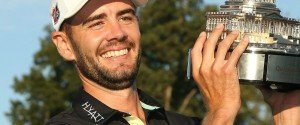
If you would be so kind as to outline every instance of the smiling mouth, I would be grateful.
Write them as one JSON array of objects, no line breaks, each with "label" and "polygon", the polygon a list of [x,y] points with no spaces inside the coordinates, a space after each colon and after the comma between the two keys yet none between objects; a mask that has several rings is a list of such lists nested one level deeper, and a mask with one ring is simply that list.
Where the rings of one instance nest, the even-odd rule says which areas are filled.
[{"label": "smiling mouth", "polygon": [[110,58],[122,56],[127,54],[129,50],[127,49],[121,49],[123,50],[109,51],[101,55],[102,58]]}]

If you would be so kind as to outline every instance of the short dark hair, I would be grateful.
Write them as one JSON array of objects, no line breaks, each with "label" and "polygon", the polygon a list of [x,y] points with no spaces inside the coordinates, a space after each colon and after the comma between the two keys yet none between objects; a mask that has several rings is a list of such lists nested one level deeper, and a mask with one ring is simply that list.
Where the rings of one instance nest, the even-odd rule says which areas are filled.
[{"label": "short dark hair", "polygon": [[62,23],[62,24],[59,30],[60,31],[65,32],[68,38],[71,39],[72,39],[72,30],[70,22],[71,19],[70,18],[66,20]]}]

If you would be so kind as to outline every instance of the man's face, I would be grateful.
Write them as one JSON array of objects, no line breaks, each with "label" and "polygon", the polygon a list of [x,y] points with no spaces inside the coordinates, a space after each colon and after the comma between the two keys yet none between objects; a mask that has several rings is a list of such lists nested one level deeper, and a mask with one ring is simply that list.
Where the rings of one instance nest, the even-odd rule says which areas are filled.
[{"label": "man's face", "polygon": [[90,0],[73,18],[71,22],[71,34],[70,38],[76,59],[74,61],[80,72],[83,76],[106,88],[113,90],[119,90],[129,88],[133,83],[137,74],[140,60],[140,33],[138,25],[138,20],[135,14],[135,9],[133,3],[129,0]]}]

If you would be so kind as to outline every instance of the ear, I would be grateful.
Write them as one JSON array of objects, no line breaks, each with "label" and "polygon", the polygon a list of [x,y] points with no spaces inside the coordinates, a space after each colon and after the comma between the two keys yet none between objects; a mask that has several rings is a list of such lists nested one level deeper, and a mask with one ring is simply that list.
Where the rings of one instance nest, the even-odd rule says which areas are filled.
[{"label": "ear", "polygon": [[56,31],[51,33],[53,34],[51,35],[53,43],[54,43],[60,55],[65,59],[69,61],[71,61],[75,60],[75,56],[74,52],[72,48],[71,42],[64,32]]}]

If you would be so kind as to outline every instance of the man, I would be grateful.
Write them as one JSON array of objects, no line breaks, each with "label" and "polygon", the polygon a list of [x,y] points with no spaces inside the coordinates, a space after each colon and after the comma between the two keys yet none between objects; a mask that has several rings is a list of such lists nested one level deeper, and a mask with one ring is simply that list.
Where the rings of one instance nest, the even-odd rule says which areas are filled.
[{"label": "man", "polygon": [[[166,111],[153,99],[137,89],[134,83],[139,68],[140,60],[140,34],[137,17],[135,14],[136,8],[146,4],[148,0],[53,0],[51,8],[53,25],[55,30],[52,34],[52,39],[60,55],[65,59],[73,62],[83,83],[83,87],[74,101],[71,108],[50,119],[46,124],[49,125],[67,124],[72,125],[90,125],[95,124],[102,125],[141,125],[145,124],[154,125],[193,125],[200,124],[200,119],[189,117]],[[233,124],[235,118],[240,107],[240,90],[236,68],[236,64],[240,56],[247,46],[247,39],[244,40],[233,52],[229,59],[225,60],[226,53],[230,45],[237,36],[237,31],[233,32],[224,40],[220,44],[215,54],[216,43],[224,27],[221,23],[213,32],[210,38],[206,39],[206,33],[201,33],[195,44],[192,52],[193,66],[193,76],[206,101],[208,112],[201,124]],[[273,100],[274,96],[270,95],[266,98],[273,108],[275,122],[279,124],[295,124],[299,123],[299,106],[300,102],[298,96],[300,91],[296,91],[286,94],[274,93],[277,98],[283,99],[290,96],[290,100]],[[285,119],[286,114],[295,114],[291,116]],[[289,101],[289,105],[282,104]],[[267,94],[273,94],[264,90]]]}]

